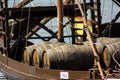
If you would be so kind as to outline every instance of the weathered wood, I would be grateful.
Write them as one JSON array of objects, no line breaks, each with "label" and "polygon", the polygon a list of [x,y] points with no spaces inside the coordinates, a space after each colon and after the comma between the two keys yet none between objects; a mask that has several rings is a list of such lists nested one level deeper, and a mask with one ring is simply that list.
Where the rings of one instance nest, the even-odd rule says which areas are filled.
[{"label": "weathered wood", "polygon": [[[48,79],[53,79],[62,80],[60,79],[64,80],[65,79],[61,78],[60,74],[61,72],[65,73],[64,72],[69,74],[65,76],[68,76],[68,80],[80,80],[78,79],[83,80],[89,80],[90,78],[90,72],[88,71],[72,71],[64,70],[60,70],[48,69],[50,70],[46,69],[37,68],[36,70],[38,75],[42,77],[44,77]],[[46,74],[47,73],[49,74]]]},{"label": "weathered wood", "polygon": [[[53,16],[57,16],[57,11],[56,6],[46,6],[42,7],[40,6],[38,7],[31,7],[31,17],[38,17],[38,16],[43,17],[47,17],[50,16],[48,17]],[[64,8],[64,16],[74,16],[75,11],[76,12],[79,12],[79,10],[73,10],[78,7],[75,5],[65,5]],[[21,15],[18,14],[20,14],[22,9],[20,8],[8,8],[7,10],[8,10],[10,14],[9,17],[10,18],[21,18]],[[27,8],[26,6],[24,9],[23,7],[23,11],[22,14],[23,12],[22,18],[24,18],[28,17],[29,7]],[[2,9],[4,10],[0,11],[0,15],[4,17],[4,13],[6,10],[6,9]],[[86,3],[86,7],[88,5],[90,5],[90,3]],[[81,15],[80,12],[79,15]]]},{"label": "weathered wood", "polygon": [[[0,54],[0,62],[1,66],[0,66],[2,73],[3,73],[7,76],[8,80],[9,78],[13,80],[17,80],[15,79],[20,80],[47,80],[45,79],[49,80],[47,79],[51,80],[49,79],[55,80],[59,80],[63,79],[60,75],[64,72],[68,74],[64,74],[69,77],[66,79],[71,80],[88,80],[92,79],[93,80],[93,79],[90,74],[90,71],[75,71],[61,70],[57,70],[49,69],[51,70],[41,68],[37,68],[24,64],[20,62],[18,62],[9,58],[5,57]],[[120,79],[119,74],[120,73],[116,73],[114,74],[110,74],[105,77],[113,79],[118,79],[118,80]],[[97,80],[103,80],[100,77],[101,76],[97,76],[100,78],[97,78]]]},{"label": "weathered wood", "polygon": [[61,80],[62,78],[60,77],[60,73],[63,72],[69,73],[68,74],[68,79],[71,80],[71,79],[73,80],[80,79],[89,80],[90,78],[90,72],[88,71],[73,71],[61,70],[63,71],[59,70],[51,70],[53,69],[49,70],[41,68],[37,68],[24,64],[20,62],[18,62],[9,58],[7,58],[3,56],[0,54],[0,62],[1,66],[0,67],[2,72],[6,74],[4,75],[6,75],[8,79],[10,78],[14,80],[35,80],[50,79],[54,79]]},{"label": "weathered wood", "polygon": [[[42,7],[40,6],[38,7],[31,7],[30,12],[31,12],[31,16],[29,17],[39,17],[37,16],[42,17],[50,17],[51,16],[56,17],[57,15],[57,10],[56,6],[46,6]],[[28,17],[29,7],[26,7],[22,9],[20,8],[8,8],[8,10],[7,8],[8,12],[10,12],[9,18],[13,18],[13,19],[17,18],[27,18]],[[68,5],[64,6],[64,16],[74,16],[75,10],[75,5]],[[1,16],[4,16],[4,11],[6,11],[6,9],[5,9],[3,9],[0,13]],[[21,12],[22,11],[22,17],[21,16],[21,15],[19,15]]]},{"label": "weathered wood", "polygon": [[117,64],[120,68],[120,41],[116,42],[115,42],[111,44],[106,45],[106,47],[104,49],[102,57],[105,65],[107,66],[105,67],[110,67],[115,68],[115,67]]},{"label": "weathered wood", "polygon": [[[41,26],[37,26],[39,25],[35,26],[32,30],[33,31],[28,33],[25,37],[26,39],[27,37],[27,39],[33,35],[33,33],[32,32],[36,32],[41,28]],[[52,19],[52,17],[47,17],[45,18],[39,22],[43,25],[46,24],[48,21]]]},{"label": "weathered wood", "polygon": [[92,38],[89,30],[88,27],[86,19],[86,15],[85,15],[83,10],[81,4],[79,4],[79,0],[76,0],[78,6],[83,17],[83,20],[85,28],[87,28],[85,31],[87,35],[88,39],[88,40],[93,51],[93,53],[96,58],[95,58],[97,66],[100,72],[101,76],[101,78],[105,80],[105,79],[101,66],[98,54],[97,53],[94,45],[93,44]]},{"label": "weathered wood", "polygon": [[64,39],[63,34],[64,36],[63,29],[63,14],[64,16],[63,11],[63,0],[57,0],[57,10],[58,24],[58,36],[57,37],[59,42],[64,42]]},{"label": "weathered wood", "polygon": [[64,45],[69,45],[64,43],[58,42],[49,42],[49,44],[44,44],[39,46],[33,50],[33,54],[32,65],[36,67],[42,67],[43,64],[42,61],[43,54],[45,50],[50,49],[56,47],[58,47]]},{"label": "weathered wood", "polygon": [[50,44],[50,42],[42,42],[44,43],[40,43],[32,45],[25,47],[22,54],[23,54],[23,62],[26,64],[32,65],[33,52],[34,49],[38,47],[46,44]]},{"label": "weathered wood", "polygon": [[58,69],[67,70],[80,70],[84,71],[89,69],[93,67],[94,63],[94,56],[93,56],[91,48],[83,45],[61,45],[63,46],[53,48],[46,50],[46,51],[43,56],[43,67],[47,69],[56,69],[60,70]]},{"label": "weathered wood", "polygon": [[[41,21],[39,22],[44,25],[45,24],[54,17],[46,17]],[[34,30],[33,28],[32,30],[33,32],[37,32],[41,27],[42,26],[37,26],[39,25],[35,26]],[[62,3],[65,5],[71,4],[71,0],[66,0],[66,1]],[[33,35],[32,31],[31,33],[30,31],[25,37],[26,39],[27,37],[27,39]]]}]

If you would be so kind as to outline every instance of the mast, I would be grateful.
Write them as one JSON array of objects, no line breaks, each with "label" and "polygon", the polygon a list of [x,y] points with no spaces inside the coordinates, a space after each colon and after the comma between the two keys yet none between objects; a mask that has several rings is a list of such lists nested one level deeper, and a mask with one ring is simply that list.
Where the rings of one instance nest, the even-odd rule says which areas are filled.
[{"label": "mast", "polygon": [[[44,25],[45,24],[54,17],[45,17],[40,23]],[[65,0],[63,3],[63,5],[68,5],[75,2],[73,1],[75,0],[72,0],[72,3],[71,0]],[[41,27],[39,26],[35,26],[33,30],[33,32],[37,32]],[[34,33],[30,32],[24,37],[26,38],[30,38],[33,34]]]},{"label": "mast", "polygon": [[4,46],[6,50],[5,49],[5,54],[8,56],[10,56],[9,51],[10,53],[10,37],[9,39],[10,34],[9,36],[10,28],[8,26],[8,15],[9,17],[8,13],[8,9],[7,11],[8,5],[8,0],[2,0],[1,3],[1,8],[4,8],[5,10],[5,15],[3,21],[2,19],[3,32],[2,33],[3,37],[4,41],[3,39],[4,43]]},{"label": "mast", "polygon": [[57,8],[58,20],[58,36],[57,37],[59,42],[64,42],[63,31],[63,0],[57,0]]},{"label": "mast", "polygon": [[76,0],[76,2],[80,11],[82,15],[83,20],[85,28],[85,31],[87,35],[88,39],[89,42],[93,52],[93,54],[95,58],[97,66],[100,72],[101,78],[104,80],[105,80],[105,78],[101,67],[99,57],[96,50],[94,45],[93,44],[92,38],[89,30],[88,27],[86,19],[86,16],[83,10],[81,5],[79,4],[79,0]]}]

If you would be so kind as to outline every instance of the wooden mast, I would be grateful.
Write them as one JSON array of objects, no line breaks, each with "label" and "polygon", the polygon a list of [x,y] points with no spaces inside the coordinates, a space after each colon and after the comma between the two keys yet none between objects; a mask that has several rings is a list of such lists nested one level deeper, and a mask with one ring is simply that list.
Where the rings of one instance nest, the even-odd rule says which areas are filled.
[{"label": "wooden mast", "polygon": [[1,8],[5,8],[6,9],[4,19],[2,21],[2,25],[3,29],[2,27],[3,31],[2,33],[3,37],[3,41],[4,43],[3,50],[5,50],[5,54],[8,56],[12,55],[10,53],[9,55],[10,49],[10,34],[9,36],[10,29],[9,31],[10,28],[8,26],[8,15],[9,17],[7,9],[8,7],[8,1],[7,0],[3,0],[2,2],[1,0]]},{"label": "wooden mast", "polygon": [[64,42],[63,31],[63,0],[57,0],[57,8],[58,20],[58,36],[57,37],[59,42]]},{"label": "wooden mast", "polygon": [[[29,38],[34,34],[32,33],[35,32],[36,32],[42,27],[40,26],[36,25],[38,26],[33,27],[35,28],[31,30],[34,31],[32,32],[30,32],[24,37],[28,39]],[[45,17],[40,23],[44,25],[45,24],[54,17]],[[66,0],[63,2],[63,5],[67,5],[71,4],[71,0]],[[72,0],[73,1],[75,0]]]},{"label": "wooden mast", "polygon": [[97,65],[100,72],[101,76],[102,79],[105,80],[105,78],[101,67],[99,57],[95,48],[93,44],[92,38],[87,24],[86,17],[82,8],[81,4],[79,4],[79,0],[76,0],[76,2],[78,6],[78,8],[79,8],[82,15],[83,20],[85,28],[85,31],[87,35],[88,39],[89,42],[93,52],[96,62]]}]

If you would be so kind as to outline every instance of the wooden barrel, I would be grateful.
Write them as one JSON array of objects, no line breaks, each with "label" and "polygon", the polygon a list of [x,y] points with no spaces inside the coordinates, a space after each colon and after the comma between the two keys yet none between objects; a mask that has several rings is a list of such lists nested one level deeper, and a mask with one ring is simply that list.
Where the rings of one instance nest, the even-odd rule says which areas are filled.
[{"label": "wooden barrel", "polygon": [[[116,38],[104,37],[100,37],[96,39],[97,40],[93,42],[100,43],[103,47],[101,54],[102,53],[101,55],[100,53],[100,61],[103,68],[104,68],[108,67],[110,62],[108,61],[110,61],[110,57],[108,53],[104,54],[104,58],[103,55],[103,48],[105,53],[106,51],[108,50],[104,49],[106,45],[109,45],[120,41],[120,38]],[[101,48],[102,48],[102,47],[101,46]],[[105,61],[104,62],[104,60],[105,60]]]},{"label": "wooden barrel", "polygon": [[65,45],[58,47],[46,50],[46,51],[43,56],[43,68],[50,69],[56,69],[71,70],[87,70],[93,67],[94,63],[94,57],[91,49],[90,48],[83,45]]},{"label": "wooden barrel", "polygon": [[32,65],[36,67],[42,67],[42,60],[43,52],[48,49],[55,48],[53,47],[58,47],[62,45],[68,45],[68,44],[60,42],[52,42],[49,44],[42,45],[34,49],[33,54]]},{"label": "wooden barrel", "polygon": [[[101,43],[97,42],[99,43],[94,43],[95,47],[99,57],[100,61],[101,67],[105,69],[106,67],[102,58],[103,51],[104,49],[104,47]],[[95,65],[98,65],[96,63],[95,61]]]},{"label": "wooden barrel", "polygon": [[102,44],[103,46],[114,43],[115,42],[119,42],[120,40],[120,38],[115,38],[103,37],[98,37],[100,38],[96,38],[95,42],[97,43],[98,42]]},{"label": "wooden barrel", "polygon": [[[101,43],[97,42],[98,43],[94,43],[95,48],[100,59],[101,66],[104,68],[105,68],[105,65],[103,64],[102,55],[104,47]],[[87,41],[83,42],[82,44],[88,47],[92,47],[89,45],[91,44]],[[97,65],[95,60],[94,65]],[[91,48],[91,49],[92,49],[93,48]]]},{"label": "wooden barrel", "polygon": [[82,42],[82,45],[89,46],[90,46],[90,45],[89,41],[84,41],[86,42]]},{"label": "wooden barrel", "polygon": [[[102,57],[103,57],[104,65],[105,63],[106,67],[110,67],[115,68],[116,64],[117,65],[115,61],[113,60],[115,59],[120,65],[120,40],[119,42],[113,43],[105,46]],[[113,58],[114,56],[114,59]]]},{"label": "wooden barrel", "polygon": [[48,44],[51,42],[43,42],[41,43],[36,44],[29,46],[25,47],[23,51],[23,62],[26,64],[32,65],[32,60],[31,62],[33,54],[33,50],[41,45]]},{"label": "wooden barrel", "polygon": [[[115,42],[119,42],[120,40],[120,38],[116,38],[104,37],[99,37],[95,39],[93,39],[93,43],[101,43],[103,46],[114,43]],[[90,46],[89,41],[82,42],[83,45],[89,46],[89,44]]]},{"label": "wooden barrel", "polygon": [[[107,45],[113,44],[113,43],[120,42],[120,38],[99,37],[99,38],[97,38],[93,41],[98,52],[98,54],[100,58],[100,62],[103,68],[109,67],[109,64],[110,62],[109,61],[110,61],[110,57],[109,54],[107,53],[108,50],[106,50],[106,48],[104,49],[105,46]],[[89,42],[87,41],[82,43],[83,45],[90,46]],[[106,52],[106,54],[103,54],[103,48],[105,53]],[[105,56],[103,57],[103,55]],[[105,62],[104,60],[106,60]],[[96,43],[95,42],[96,42]],[[105,59],[104,58],[105,58]]]},{"label": "wooden barrel", "polygon": [[[98,55],[100,55],[103,51],[104,46],[100,43],[98,41],[97,43],[93,43],[97,51]],[[86,41],[81,44],[84,45],[88,47],[91,47],[89,41]]]}]

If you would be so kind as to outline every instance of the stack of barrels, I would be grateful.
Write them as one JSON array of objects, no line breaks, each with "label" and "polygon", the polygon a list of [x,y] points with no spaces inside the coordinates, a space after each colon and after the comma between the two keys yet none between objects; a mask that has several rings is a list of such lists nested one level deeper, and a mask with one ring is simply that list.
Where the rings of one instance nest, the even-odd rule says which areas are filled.
[{"label": "stack of barrels", "polygon": [[[23,62],[30,65],[37,67],[39,67],[47,69],[54,69],[71,70],[87,70],[94,67],[96,64],[91,46],[90,46],[88,41],[85,42],[81,45],[70,44],[57,42],[45,42],[26,47],[25,48],[23,52]],[[111,38],[101,37],[94,40],[94,45],[98,54],[100,58],[100,62],[103,68],[113,67],[116,66],[116,63],[120,64],[120,38]]]},{"label": "stack of barrels", "polygon": [[[115,68],[116,65],[120,64],[120,38],[113,38],[105,37],[102,37],[98,38],[94,40],[93,39],[95,47],[100,58],[100,61],[103,68],[109,68],[110,67]],[[85,42],[84,42],[81,44],[88,46],[90,46],[89,42],[87,41]]]},{"label": "stack of barrels", "polygon": [[80,45],[64,45],[59,47],[58,47],[46,50],[46,51],[43,56],[43,67],[47,69],[55,69],[70,70],[86,70],[93,67],[94,61],[94,57],[92,53],[92,50],[90,48],[83,45],[79,46]]},{"label": "stack of barrels", "polygon": [[101,55],[101,59],[103,62],[105,66],[105,68],[110,68],[108,67],[115,68],[116,65],[117,67],[120,63],[120,38],[110,38],[102,37],[104,38],[99,38],[98,37],[97,42],[101,43],[104,47]]},{"label": "stack of barrels", "polygon": [[23,62],[26,64],[31,65],[37,67],[41,67],[42,65],[42,57],[45,50],[52,48],[57,47],[61,45],[64,45],[66,43],[54,42],[41,42],[43,43],[36,44],[29,46],[25,47],[23,51]]}]

